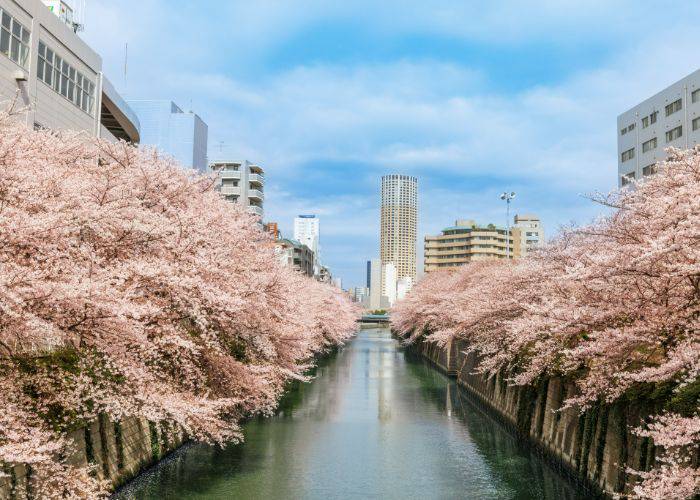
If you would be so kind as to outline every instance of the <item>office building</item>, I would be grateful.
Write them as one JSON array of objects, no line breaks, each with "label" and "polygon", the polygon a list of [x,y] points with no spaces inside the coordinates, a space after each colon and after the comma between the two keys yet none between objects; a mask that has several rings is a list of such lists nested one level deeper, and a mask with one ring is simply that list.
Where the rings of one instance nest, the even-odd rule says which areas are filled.
[{"label": "office building", "polygon": [[408,277],[416,279],[416,255],[417,211],[418,206],[417,193],[417,178],[404,175],[388,175],[382,177],[381,187],[380,257],[383,264],[393,263],[397,271],[397,279]]},{"label": "office building", "polygon": [[286,267],[291,267],[305,275],[312,277],[314,276],[313,264],[314,260],[313,253],[307,246],[295,240],[287,239],[280,239],[275,242],[275,249],[279,259]]},{"label": "office building", "polygon": [[342,290],[342,278],[340,277],[333,277],[331,281],[332,285],[337,288],[341,290]]},{"label": "office building", "polygon": [[457,220],[454,226],[443,229],[440,235],[434,236],[425,236],[424,249],[424,272],[429,272],[445,268],[451,268],[461,266],[473,261],[493,259],[504,259],[509,255],[511,259],[517,259],[525,256],[544,242],[544,230],[538,217],[533,215],[516,215],[508,237],[506,228],[496,226],[492,224],[481,226],[472,220]]},{"label": "office building", "polygon": [[370,279],[371,285],[369,289],[369,309],[376,310],[382,308],[382,268],[381,259],[372,259],[370,262]]},{"label": "office building", "polygon": [[242,161],[220,159],[210,162],[210,169],[217,173],[217,188],[227,201],[239,203],[246,207],[252,213],[262,219],[264,214],[263,208],[264,198],[264,171],[260,166],[253,164],[246,160]]},{"label": "office building", "polygon": [[132,142],[140,141],[138,118],[103,74],[101,57],[77,35],[72,13],[66,2],[31,0],[0,0],[0,100],[9,102],[17,98],[16,109],[25,108],[16,118],[31,127],[41,127],[59,130],[82,130],[93,136],[113,140],[122,139]]},{"label": "office building", "polygon": [[393,306],[397,298],[397,269],[393,262],[389,262],[382,264],[382,279],[381,288],[383,297],[386,297],[386,302],[389,307]]},{"label": "office building", "polygon": [[315,265],[317,269],[320,264],[319,244],[320,234],[320,223],[319,218],[314,215],[300,215],[294,218],[294,239],[308,246],[314,253],[316,261]]},{"label": "office building", "polygon": [[355,287],[353,290],[353,301],[356,302],[361,303],[366,299],[364,298],[369,296],[369,288],[365,287]]},{"label": "office building", "polygon": [[700,142],[700,69],[684,78],[618,116],[617,121],[618,165],[618,185],[622,186],[657,172],[656,163],[666,159],[665,149],[671,146],[682,149],[692,148]]},{"label": "office building", "polygon": [[199,116],[191,111],[185,112],[171,100],[127,100],[128,104],[136,113],[139,118],[141,129],[141,145],[152,146],[175,159],[184,167],[194,169],[202,173],[207,172],[207,160],[208,126]]}]

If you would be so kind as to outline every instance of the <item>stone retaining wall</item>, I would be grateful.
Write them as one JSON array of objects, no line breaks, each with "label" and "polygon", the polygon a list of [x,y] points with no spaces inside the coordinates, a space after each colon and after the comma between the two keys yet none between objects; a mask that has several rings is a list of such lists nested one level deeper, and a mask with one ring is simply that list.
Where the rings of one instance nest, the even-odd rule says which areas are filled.
[{"label": "stone retaining wall", "polygon": [[[130,417],[116,422],[103,415],[87,427],[76,430],[69,436],[73,444],[72,453],[67,459],[68,463],[79,466],[94,465],[94,473],[100,479],[107,479],[112,485],[113,489],[134,477],[144,468],[153,464],[166,454],[182,445],[187,438],[180,429],[169,429],[138,418]],[[4,470],[10,477],[0,478],[0,499],[20,500],[36,498],[32,493],[29,478],[31,474],[31,467],[21,464],[13,466],[5,466]]]},{"label": "stone retaining wall", "polygon": [[655,448],[649,439],[636,436],[629,430],[640,425],[644,418],[657,411],[650,403],[617,402],[610,405],[598,405],[583,413],[573,408],[560,411],[563,401],[574,394],[574,384],[555,378],[546,380],[536,387],[507,385],[501,375],[489,377],[475,373],[478,359],[475,353],[465,353],[467,345],[457,339],[444,348],[425,341],[419,341],[411,347],[445,372],[456,377],[459,385],[494,412],[520,435],[542,450],[547,458],[554,462],[592,491],[609,497],[629,493],[636,479],[625,471],[628,467],[637,470],[649,470],[655,463]]}]

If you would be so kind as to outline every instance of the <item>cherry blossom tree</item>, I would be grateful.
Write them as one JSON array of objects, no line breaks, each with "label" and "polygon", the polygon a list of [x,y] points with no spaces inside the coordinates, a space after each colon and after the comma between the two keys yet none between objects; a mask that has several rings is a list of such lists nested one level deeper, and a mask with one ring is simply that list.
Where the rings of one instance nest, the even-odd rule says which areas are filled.
[{"label": "cherry blossom tree", "polygon": [[315,354],[342,343],[354,333],[357,309],[336,290],[285,268],[275,256],[272,242],[243,208],[225,202],[213,188],[212,179],[186,170],[157,152],[91,138],[82,133],[29,130],[4,113],[0,117],[0,408],[0,463],[31,465],[33,486],[46,497],[95,496],[106,491],[86,470],[78,470],[63,463],[68,450],[67,433],[105,414],[114,419],[136,416],[179,426],[192,438],[217,444],[242,438],[237,422],[246,415],[271,412],[289,379],[304,379]]},{"label": "cherry blossom tree", "polygon": [[[669,160],[660,165],[660,173],[623,190],[594,198],[613,209],[611,214],[583,228],[567,228],[542,251],[516,262],[476,262],[451,272],[430,273],[392,313],[394,327],[411,341],[423,335],[427,340],[444,344],[455,337],[468,340],[469,349],[480,354],[480,370],[485,373],[506,372],[513,384],[530,384],[545,376],[566,376],[575,380],[580,393],[566,402],[583,410],[596,401],[612,402],[633,390],[665,389],[667,399],[690,401],[678,415],[661,418],[650,435],[658,443],[664,443],[673,427],[659,422],[683,422],[688,429],[699,423],[697,394],[700,371],[700,336],[698,332],[700,309],[700,148],[687,151],[669,150]],[[660,497],[682,477],[686,492],[698,490],[697,470],[688,475],[680,458],[700,442],[697,432],[688,432],[687,442],[660,456],[665,465],[646,475],[638,494],[651,498]]]}]

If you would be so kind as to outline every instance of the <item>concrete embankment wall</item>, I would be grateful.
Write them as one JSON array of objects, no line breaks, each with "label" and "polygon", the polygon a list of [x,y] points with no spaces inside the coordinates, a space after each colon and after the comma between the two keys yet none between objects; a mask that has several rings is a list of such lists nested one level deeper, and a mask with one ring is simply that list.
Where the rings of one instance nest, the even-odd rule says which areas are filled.
[{"label": "concrete embankment wall", "polygon": [[467,346],[464,342],[456,340],[444,348],[428,342],[420,341],[411,347],[451,376],[455,376],[459,385],[497,415],[510,427],[543,452],[546,457],[593,492],[607,496],[622,495],[630,492],[636,478],[626,472],[628,467],[637,470],[649,470],[655,464],[655,449],[650,439],[637,436],[630,431],[641,424],[644,418],[657,411],[651,404],[620,401],[613,404],[600,404],[582,413],[573,408],[561,410],[563,401],[576,393],[573,383],[554,378],[546,379],[537,386],[509,386],[500,375],[489,377],[475,373],[478,361],[475,353],[465,353]]},{"label": "concrete embankment wall", "polygon": [[[85,428],[78,429],[70,434],[69,438],[73,444],[72,453],[67,459],[68,463],[81,466],[93,464],[96,477],[109,481],[115,488],[134,477],[144,468],[155,463],[168,453],[182,445],[186,438],[183,432],[178,429],[159,426],[139,418],[124,418],[119,423],[102,416]],[[21,500],[38,497],[32,491],[30,479],[32,468],[21,464],[12,466],[7,465],[2,468],[9,477],[0,478],[0,499]]]}]

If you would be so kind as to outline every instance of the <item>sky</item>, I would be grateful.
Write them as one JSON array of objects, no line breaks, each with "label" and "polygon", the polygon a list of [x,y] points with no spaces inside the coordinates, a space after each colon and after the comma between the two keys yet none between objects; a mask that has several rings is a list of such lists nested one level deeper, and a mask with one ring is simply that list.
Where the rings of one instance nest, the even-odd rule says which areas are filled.
[{"label": "sky", "polygon": [[[458,218],[505,225],[505,207],[498,195],[505,190],[517,192],[512,213],[535,213],[541,217],[548,237],[569,223],[584,224],[603,213],[587,196],[617,187],[616,116],[700,67],[697,21],[700,17],[700,2],[680,2],[668,11],[666,2],[624,1],[426,1],[198,0],[87,0],[83,37],[103,58],[104,72],[127,98],[170,99],[199,115],[209,126],[209,156],[222,154],[260,164],[266,171],[265,220],[279,222],[283,235],[291,238],[295,214],[317,214],[321,220],[322,259],[347,287],[364,285],[365,261],[379,255],[379,192],[381,175],[392,173],[415,175],[419,180],[419,232],[417,253],[422,264],[422,236],[437,233]],[[125,43],[128,47],[127,73],[124,69]]]}]

